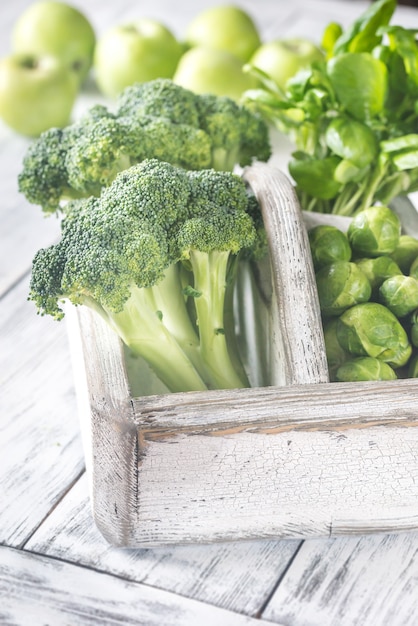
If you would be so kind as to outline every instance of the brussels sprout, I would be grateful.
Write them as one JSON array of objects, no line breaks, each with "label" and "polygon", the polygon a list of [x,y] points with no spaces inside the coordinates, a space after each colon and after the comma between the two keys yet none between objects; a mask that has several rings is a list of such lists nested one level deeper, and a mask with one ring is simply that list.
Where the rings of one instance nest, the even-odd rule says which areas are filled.
[{"label": "brussels sprout", "polygon": [[379,300],[399,318],[406,316],[418,307],[418,280],[410,276],[398,275],[386,279],[382,284],[379,290]]},{"label": "brussels sprout", "polygon": [[358,356],[371,356],[386,362],[394,368],[400,367],[406,364],[412,352],[412,348],[405,330],[393,313],[383,305],[375,302],[368,302],[353,306],[342,314],[338,320],[337,327],[337,338],[343,348],[352,354]]},{"label": "brussels sprout", "polygon": [[318,269],[335,261],[350,261],[351,257],[351,249],[346,235],[335,226],[327,225],[317,225],[309,230],[308,235],[314,267]]},{"label": "brussels sprout", "polygon": [[379,256],[381,257],[369,258],[365,258],[357,259],[355,262],[361,270],[367,277],[372,287],[372,295],[377,295],[378,290],[382,283],[389,277],[402,274],[401,270],[394,260],[388,256]]},{"label": "brussels sprout", "polygon": [[414,311],[410,317],[410,327],[409,331],[411,343],[414,345],[412,346],[418,347],[418,310]]},{"label": "brussels sprout", "polygon": [[418,279],[418,256],[412,263],[409,270],[409,275],[417,279]]},{"label": "brussels sprout", "polygon": [[366,276],[355,263],[344,261],[337,261],[320,269],[316,274],[316,279],[318,295],[321,311],[324,316],[337,316],[350,307],[356,304],[369,301],[371,294],[371,286]]},{"label": "brussels sprout", "polygon": [[418,239],[415,238],[409,235],[401,235],[399,241],[398,245],[390,256],[398,265],[404,274],[409,274],[412,263],[418,258]]},{"label": "brussels sprout", "polygon": [[414,354],[411,358],[409,363],[408,366],[408,378],[418,378],[418,354]]},{"label": "brussels sprout", "polygon": [[372,206],[358,213],[352,220],[348,228],[347,235],[354,254],[357,256],[368,256],[375,257],[393,253],[399,243],[401,232],[401,225],[399,217],[389,208],[385,206]]},{"label": "brussels sprout", "polygon": [[374,357],[359,357],[347,361],[339,367],[336,373],[336,380],[342,382],[368,381],[375,380],[393,380],[397,379],[397,375],[390,365]]},{"label": "brussels sprout", "polygon": [[323,323],[324,341],[325,345],[327,362],[328,366],[330,381],[336,380],[335,376],[338,369],[351,355],[344,350],[338,340],[336,332],[337,326],[337,318],[331,318]]}]

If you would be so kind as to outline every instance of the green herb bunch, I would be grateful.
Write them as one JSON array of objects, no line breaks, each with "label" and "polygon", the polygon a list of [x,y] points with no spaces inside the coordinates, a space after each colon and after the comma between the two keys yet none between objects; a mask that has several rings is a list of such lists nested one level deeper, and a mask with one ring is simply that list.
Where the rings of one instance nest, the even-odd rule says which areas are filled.
[{"label": "green herb bunch", "polygon": [[390,24],[396,5],[396,0],[377,0],[351,26],[344,30],[333,22],[326,27],[322,40],[322,46],[326,54],[325,61],[316,61],[307,69],[302,70],[289,80],[283,92],[270,77],[254,68],[246,68],[258,77],[261,87],[245,93],[245,101],[262,113],[267,120],[291,138],[296,148],[289,163],[289,172],[295,182],[298,195],[303,209],[326,213],[352,215],[375,203],[388,204],[394,197],[418,190],[418,56],[417,31]]}]

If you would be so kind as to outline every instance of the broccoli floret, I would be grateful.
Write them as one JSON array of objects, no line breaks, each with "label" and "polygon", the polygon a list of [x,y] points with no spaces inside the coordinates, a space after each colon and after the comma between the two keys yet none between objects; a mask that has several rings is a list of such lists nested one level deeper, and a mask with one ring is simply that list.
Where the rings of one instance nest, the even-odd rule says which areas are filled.
[{"label": "broccoli floret", "polygon": [[93,197],[71,201],[65,209],[60,242],[39,251],[33,261],[29,298],[35,302],[39,312],[60,319],[65,315],[61,302],[66,299],[77,305],[89,306],[101,315],[136,355],[142,356],[171,391],[182,391],[249,386],[242,367],[236,367],[239,355],[229,353],[234,341],[228,337],[224,316],[226,294],[232,289],[235,272],[230,271],[242,252],[252,247],[256,238],[254,220],[248,212],[250,202],[244,181],[236,174],[211,170],[189,171],[156,159],[143,161],[120,173],[99,198]]},{"label": "broccoli floret", "polygon": [[143,140],[140,145],[142,152],[138,153],[138,162],[144,158],[155,158],[178,165],[187,169],[205,169],[211,167],[211,157],[212,147],[210,139],[206,133],[200,129],[187,124],[173,124],[169,118],[155,117],[141,120]]},{"label": "broccoli floret", "polygon": [[258,160],[265,161],[270,157],[271,151],[269,140],[268,128],[262,119],[228,97],[216,96],[212,94],[203,94],[198,98],[199,118],[200,127],[207,132],[211,140],[212,146],[212,167],[218,170],[232,170],[236,164],[243,166],[250,165],[255,156]]},{"label": "broccoli floret", "polygon": [[126,88],[119,96],[117,102],[117,116],[128,117],[138,120],[147,117],[170,119],[173,124],[185,124],[195,128],[199,128],[199,115],[198,104],[199,98],[191,91],[176,84],[169,79],[160,78],[149,82],[135,84]]},{"label": "broccoli floret", "polygon": [[170,79],[158,79],[129,87],[120,95],[116,112],[112,113],[104,105],[96,105],[78,121],[63,130],[54,129],[46,132],[29,147],[19,179],[19,188],[30,202],[41,205],[47,213],[62,210],[63,201],[101,194],[102,189],[110,185],[118,173],[145,159],[156,158],[191,170],[214,169],[231,171],[236,164],[247,165],[254,159],[267,160],[271,154],[267,126],[258,115],[237,104],[232,99],[216,96],[198,95],[175,84]]},{"label": "broccoli floret", "polygon": [[96,121],[85,125],[85,132],[69,147],[65,159],[65,164],[69,186],[75,190],[86,196],[93,195],[100,195],[102,187],[109,185],[118,173],[129,167],[132,163],[124,144],[124,127],[117,120],[110,117],[102,117]]},{"label": "broccoli floret", "polygon": [[54,128],[43,133],[37,141],[29,146],[23,161],[23,168],[18,178],[19,189],[31,203],[41,205],[46,214],[55,212],[61,200],[66,194],[68,186],[67,173],[65,163],[65,159],[68,147],[66,140],[66,131]]}]

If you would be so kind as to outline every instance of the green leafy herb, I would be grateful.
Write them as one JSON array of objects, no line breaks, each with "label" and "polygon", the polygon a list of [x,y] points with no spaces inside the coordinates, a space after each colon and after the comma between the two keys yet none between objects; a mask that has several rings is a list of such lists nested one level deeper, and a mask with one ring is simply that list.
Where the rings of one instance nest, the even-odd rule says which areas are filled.
[{"label": "green leafy herb", "polygon": [[377,203],[388,204],[395,196],[408,194],[418,189],[418,58],[417,31],[390,23],[396,7],[396,0],[377,0],[345,31],[334,22],[328,25],[321,39],[326,56],[324,61],[316,61],[290,79],[282,91],[275,88],[271,77],[254,72],[263,87],[245,94],[245,102],[256,110],[294,142],[296,149],[289,164],[289,171],[296,184],[296,189],[303,209],[346,215],[353,215]]}]

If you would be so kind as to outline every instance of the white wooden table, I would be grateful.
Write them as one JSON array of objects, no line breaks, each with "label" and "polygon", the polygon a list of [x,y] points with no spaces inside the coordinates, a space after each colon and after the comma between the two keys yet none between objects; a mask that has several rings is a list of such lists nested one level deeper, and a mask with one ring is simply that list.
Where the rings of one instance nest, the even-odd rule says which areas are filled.
[{"label": "white wooden table", "polygon": [[[26,302],[31,261],[37,248],[52,243],[58,233],[57,219],[45,219],[37,208],[29,205],[17,192],[16,178],[28,141],[0,126],[0,537],[0,626],[65,626],[116,625],[201,626],[205,625],[240,626],[262,622],[290,626],[415,626],[418,622],[418,533],[344,537],[339,539],[262,541],[133,550],[119,550],[108,546],[96,530],[91,519],[73,380],[65,325],[36,316],[33,304]],[[240,4],[254,15],[264,38],[299,34],[318,39],[324,25],[332,20],[347,23],[366,6],[361,0],[291,0],[241,0]],[[211,4],[208,0],[157,0],[143,4],[125,0],[86,0],[81,4],[100,34],[110,25],[141,13],[166,22],[180,37],[189,19],[202,8]],[[10,26],[29,0],[0,4],[0,53],[7,54]],[[418,9],[399,8],[397,22],[418,27]],[[84,93],[77,106],[82,108],[96,99],[95,93]]]}]

